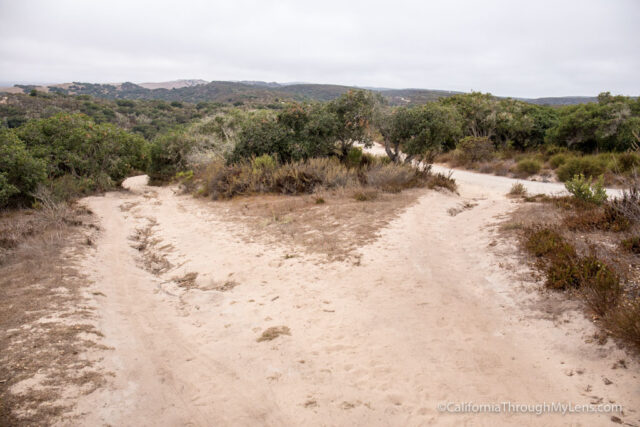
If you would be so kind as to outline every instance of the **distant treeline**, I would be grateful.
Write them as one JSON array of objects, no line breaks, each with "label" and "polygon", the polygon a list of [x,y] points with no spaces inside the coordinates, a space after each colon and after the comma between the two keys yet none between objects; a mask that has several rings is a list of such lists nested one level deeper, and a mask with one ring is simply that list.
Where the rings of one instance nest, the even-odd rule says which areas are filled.
[{"label": "distant treeline", "polygon": [[379,93],[362,90],[350,90],[329,102],[285,103],[237,108],[214,102],[189,103],[180,101],[142,100],[109,100],[34,91],[28,95],[7,95],[0,98],[0,207],[32,203],[34,191],[44,184],[59,198],[64,199],[111,187],[133,171],[147,172],[157,179],[165,179],[214,157],[233,164],[268,155],[277,162],[301,161],[319,157],[333,157],[348,164],[362,158],[356,143],[370,144],[374,140],[384,142],[389,159],[396,162],[426,157],[432,153],[463,149],[470,152],[479,150],[532,152],[543,147],[570,150],[577,153],[622,152],[636,148],[640,131],[640,100],[606,93],[600,95],[597,102],[563,107],[540,106],[513,99],[503,99],[480,93],[457,94],[418,106],[391,107]]},{"label": "distant treeline", "polygon": [[[208,83],[172,89],[149,89],[130,82],[119,84],[98,84],[77,82],[65,87],[49,86],[48,91],[71,95],[86,95],[106,99],[139,99],[190,102],[216,102],[240,105],[276,104],[285,101],[330,101],[349,91],[359,88],[340,85],[318,84],[285,84],[258,82],[242,82],[214,81]],[[462,93],[442,90],[416,89],[393,89],[375,88],[371,91],[381,94],[389,105],[417,105]],[[553,98],[520,99],[527,102],[540,105],[569,105],[596,101],[596,97],[551,97]],[[38,87],[31,85],[17,85],[26,94]]]}]

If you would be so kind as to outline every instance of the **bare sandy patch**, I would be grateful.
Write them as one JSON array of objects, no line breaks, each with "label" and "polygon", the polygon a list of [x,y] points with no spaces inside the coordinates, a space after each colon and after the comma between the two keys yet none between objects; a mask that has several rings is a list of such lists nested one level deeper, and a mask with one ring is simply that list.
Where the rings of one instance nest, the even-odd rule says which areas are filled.
[{"label": "bare sandy patch", "polygon": [[[405,190],[400,193],[375,192],[375,197],[360,198],[358,189],[342,189],[340,190],[324,190],[311,195],[294,196],[278,195],[263,195],[248,197],[241,197],[228,201],[207,202],[210,209],[226,221],[244,224],[249,228],[244,231],[245,239],[273,243],[287,244],[293,247],[302,249],[306,253],[324,256],[327,261],[345,260],[357,262],[358,256],[356,249],[375,240],[378,236],[378,231],[411,205],[429,189],[415,189]],[[291,258],[300,255],[293,252],[284,255]]]}]

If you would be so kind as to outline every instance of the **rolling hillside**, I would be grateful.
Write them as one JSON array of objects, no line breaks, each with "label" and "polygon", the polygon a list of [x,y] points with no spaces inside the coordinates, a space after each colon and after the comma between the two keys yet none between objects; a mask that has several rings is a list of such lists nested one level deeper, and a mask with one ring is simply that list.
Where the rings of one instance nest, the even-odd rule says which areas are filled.
[{"label": "rolling hillside", "polygon": [[[87,95],[107,99],[137,99],[194,102],[215,102],[235,104],[270,104],[285,101],[328,101],[336,98],[345,92],[356,87],[339,85],[300,83],[282,84],[274,82],[248,81],[235,82],[229,81],[177,80],[168,82],[135,84],[130,82],[111,84],[98,84],[77,82],[45,86],[19,85],[9,88],[0,88],[0,92],[27,93],[34,89],[49,92],[57,92],[72,95]],[[462,92],[422,89],[401,89],[367,88],[379,93],[392,105],[406,105],[421,104]],[[524,101],[541,105],[570,105],[597,101],[596,97],[567,96],[569,97],[551,97],[531,99],[525,98],[517,98]]]}]

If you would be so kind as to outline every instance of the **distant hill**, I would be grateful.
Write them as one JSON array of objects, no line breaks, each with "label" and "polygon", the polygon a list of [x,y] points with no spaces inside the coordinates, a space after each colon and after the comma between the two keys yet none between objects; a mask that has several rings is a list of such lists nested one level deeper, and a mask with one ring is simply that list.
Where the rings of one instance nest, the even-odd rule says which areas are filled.
[{"label": "distant hill", "polygon": [[161,88],[166,89],[175,89],[200,85],[209,83],[207,81],[200,79],[182,79],[178,80],[163,82],[157,82],[141,83],[138,85],[148,89],[157,89]]},{"label": "distant hill", "polygon": [[597,102],[598,98],[596,97],[574,96],[569,96],[565,97],[548,97],[531,99],[529,98],[515,98],[527,102],[539,105],[551,105],[555,106],[579,104],[593,102]]},{"label": "distant hill", "polygon": [[373,89],[376,91],[381,93],[393,105],[423,104],[427,102],[431,102],[443,97],[447,97],[462,93],[464,92],[458,92],[437,90],[415,89]]},{"label": "distant hill", "polygon": [[[328,101],[336,98],[347,91],[357,87],[340,85],[301,83],[284,83],[253,81],[217,81],[207,82],[203,80],[194,79],[164,82],[135,84],[130,82],[109,84],[98,84],[77,82],[44,86],[24,85],[16,85],[10,88],[0,88],[0,92],[27,93],[34,89],[47,92],[58,92],[71,95],[87,95],[107,99],[139,99],[193,102],[217,102],[227,104],[272,104],[284,101]],[[461,93],[451,91],[420,89],[365,88],[379,93],[392,105],[408,105],[421,104]],[[526,98],[516,98],[530,103],[542,105],[568,105],[598,101],[596,97],[567,96],[530,99]]]}]

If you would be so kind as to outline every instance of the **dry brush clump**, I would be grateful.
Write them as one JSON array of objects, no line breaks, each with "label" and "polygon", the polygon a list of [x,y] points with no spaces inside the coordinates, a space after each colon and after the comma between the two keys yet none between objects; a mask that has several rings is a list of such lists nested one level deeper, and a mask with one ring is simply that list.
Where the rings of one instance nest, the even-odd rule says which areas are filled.
[{"label": "dry brush clump", "polygon": [[361,158],[367,160],[356,167],[347,166],[335,157],[313,158],[307,160],[278,163],[272,156],[265,155],[246,161],[230,164],[220,161],[214,161],[194,172],[193,178],[186,183],[187,189],[199,195],[210,197],[214,199],[229,199],[235,196],[269,193],[293,195],[302,194],[310,194],[321,189],[352,188],[357,190],[374,189],[394,193],[410,188],[428,186],[433,187],[442,186],[455,189],[455,181],[448,177],[433,176],[428,168],[416,168],[406,164],[391,163],[368,156]]},{"label": "dry brush clump", "polygon": [[523,197],[527,195],[527,191],[525,186],[522,183],[518,182],[513,184],[508,194],[508,196],[517,197]]},{"label": "dry brush clump", "polygon": [[[603,320],[605,328],[611,330],[616,335],[637,344],[640,336],[633,336],[633,329],[627,331],[619,321],[624,319],[625,324],[637,329],[638,326],[628,320],[634,317],[627,311],[636,309],[635,301],[638,297],[625,293],[623,280],[612,265],[602,260],[592,251],[586,255],[580,255],[574,246],[563,237],[558,230],[544,228],[528,229],[524,234],[524,245],[528,252],[536,257],[538,267],[544,272],[546,279],[545,284],[549,289],[571,291],[580,296],[591,310]],[[640,322],[640,318],[636,318],[636,322]]]},{"label": "dry brush clump", "polygon": [[[599,203],[589,198],[573,197],[540,197],[531,200],[539,203],[539,209],[556,212],[544,218],[558,218],[552,221],[535,220],[520,233],[523,246],[528,253],[535,257],[537,268],[544,273],[546,288],[565,291],[579,296],[608,333],[640,348],[640,277],[632,265],[637,265],[640,242],[638,235],[638,218],[633,215],[640,202],[631,189],[621,198]],[[533,215],[540,216],[539,212]]]}]

